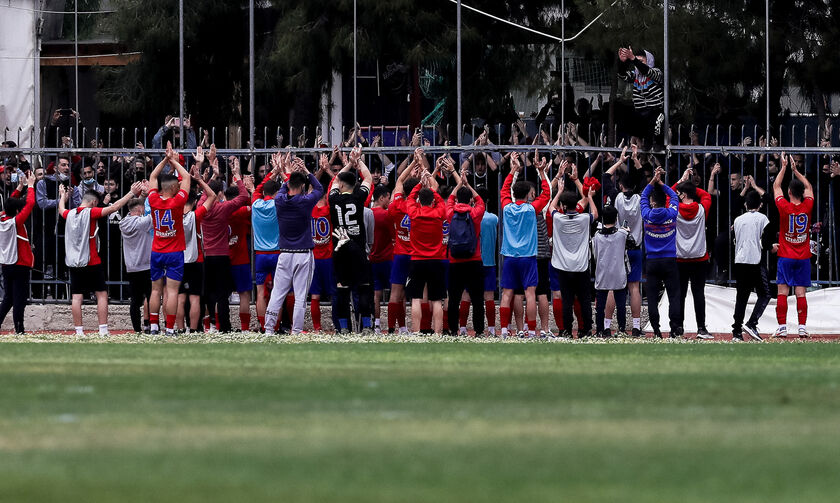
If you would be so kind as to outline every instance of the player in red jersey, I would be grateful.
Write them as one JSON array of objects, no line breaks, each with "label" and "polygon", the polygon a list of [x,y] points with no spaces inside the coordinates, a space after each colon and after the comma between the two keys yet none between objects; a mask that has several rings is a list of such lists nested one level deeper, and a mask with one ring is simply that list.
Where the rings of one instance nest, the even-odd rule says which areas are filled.
[{"label": "player in red jersey", "polygon": [[[374,238],[370,254],[370,260],[373,278],[374,296],[374,329],[376,333],[381,333],[381,301],[384,288],[390,284],[395,242],[395,230],[388,213],[391,193],[386,185],[377,185],[373,192]],[[389,324],[388,329],[389,333],[394,333],[395,325]],[[396,319],[389,315],[389,322]]]},{"label": "player in red jersey", "polygon": [[410,193],[419,182],[416,171],[419,171],[418,155],[423,155],[422,150],[418,148],[410,165],[404,169],[397,180],[388,209],[388,216],[394,228],[395,240],[393,259],[390,281],[391,285],[390,296],[388,304],[388,326],[400,326],[400,332],[406,332],[405,288],[410,268],[410,258],[412,250],[410,238],[411,221],[406,212],[405,203],[405,195]]},{"label": "player in red jersey", "polygon": [[[788,159],[783,151],[781,159],[781,168],[773,184],[775,202],[779,212],[780,228],[778,243],[774,248],[778,255],[777,280],[778,292],[776,313],[779,326],[773,337],[786,337],[787,298],[792,286],[797,300],[797,309],[799,326],[798,336],[806,339],[809,335],[806,329],[807,311],[806,289],[811,286],[810,273],[810,259],[811,255],[809,234],[810,220],[814,202],[812,186],[805,176],[797,170],[792,156]],[[792,167],[793,178],[788,187],[788,200],[786,200],[781,185],[789,163]]]},{"label": "player in red jersey", "polygon": [[[185,239],[184,262],[184,277],[179,287],[178,306],[176,314],[176,325],[187,333],[198,332],[201,320],[203,303],[202,298],[205,272],[204,268],[203,245],[200,230],[201,223],[204,217],[216,200],[216,195],[199,175],[193,177],[207,196],[202,205],[197,205],[197,198],[196,194],[190,194],[184,208],[184,231]],[[189,323],[185,323],[187,300],[189,300]],[[203,160],[203,155],[196,154],[196,164],[200,165]]]},{"label": "player in red jersey", "polygon": [[446,285],[444,275],[445,271],[443,263],[440,259],[440,244],[443,238],[443,223],[446,219],[446,204],[437,191],[438,184],[428,171],[424,171],[421,183],[414,188],[406,200],[406,209],[414,227],[411,236],[412,253],[411,258],[411,270],[407,287],[407,293],[412,299],[412,330],[419,331],[421,320],[421,305],[424,288],[429,288],[427,292],[432,311],[432,330],[436,333],[441,333],[443,325],[443,317],[442,300],[445,296]]},{"label": "player in red jersey", "polygon": [[[152,292],[150,300],[150,312],[151,334],[159,334],[159,314],[165,276],[167,296],[164,311],[166,318],[166,332],[173,335],[177,308],[178,290],[184,274],[184,261],[185,239],[183,225],[183,213],[191,181],[190,175],[178,161],[178,153],[173,151],[171,143],[167,142],[166,155],[150,174],[149,182],[150,188],[148,199],[153,221],[153,240],[151,256],[151,268]],[[161,176],[161,172],[167,163],[174,168],[179,176],[165,174]]]},{"label": "player in red jersey", "polygon": [[[251,292],[253,287],[251,275],[251,269],[249,247],[249,233],[251,229],[251,205],[245,205],[234,212],[229,221],[230,230],[229,243],[229,253],[234,290],[239,296],[239,309],[240,327],[242,331],[249,331],[251,315],[250,310]],[[254,193],[253,176],[244,176],[243,181],[249,193]],[[238,194],[238,188],[229,186],[226,192],[226,198],[232,201]]]},{"label": "player in red jersey", "polygon": [[[333,247],[332,240],[332,227],[330,215],[329,193],[332,188],[332,181],[312,211],[312,230],[314,266],[313,275],[309,290],[311,315],[314,331],[322,331],[320,301],[322,295],[327,295],[333,300],[335,293],[335,285],[332,258]],[[331,174],[330,170],[326,171]]]}]

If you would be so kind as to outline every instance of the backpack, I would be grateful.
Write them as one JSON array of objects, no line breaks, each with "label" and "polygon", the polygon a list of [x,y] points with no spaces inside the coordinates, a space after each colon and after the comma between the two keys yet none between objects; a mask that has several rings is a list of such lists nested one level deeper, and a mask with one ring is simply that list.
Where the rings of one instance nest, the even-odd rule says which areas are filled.
[{"label": "backpack", "polygon": [[[5,265],[17,264],[18,257],[17,240],[19,236],[17,234],[15,218],[10,218],[0,222],[0,264]],[[20,239],[26,239],[22,237]]]},{"label": "backpack", "polygon": [[449,229],[449,239],[448,244],[450,253],[454,259],[467,259],[472,257],[475,253],[477,242],[477,234],[469,212],[454,212]]}]

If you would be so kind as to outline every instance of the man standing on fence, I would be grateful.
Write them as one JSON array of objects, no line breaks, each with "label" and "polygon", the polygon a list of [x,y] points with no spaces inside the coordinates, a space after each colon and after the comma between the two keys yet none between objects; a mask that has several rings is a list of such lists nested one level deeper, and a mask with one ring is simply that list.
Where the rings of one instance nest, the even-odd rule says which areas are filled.
[{"label": "man standing on fence", "polygon": [[[654,67],[655,62],[652,53],[646,50],[635,55],[631,47],[619,49],[619,78],[633,86],[633,103],[637,115],[635,136],[642,140],[646,148],[657,148],[653,145],[661,145],[661,139],[668,131],[662,131],[664,123],[663,105],[664,101],[663,80],[663,71]],[[636,141],[632,143],[641,144]]]}]

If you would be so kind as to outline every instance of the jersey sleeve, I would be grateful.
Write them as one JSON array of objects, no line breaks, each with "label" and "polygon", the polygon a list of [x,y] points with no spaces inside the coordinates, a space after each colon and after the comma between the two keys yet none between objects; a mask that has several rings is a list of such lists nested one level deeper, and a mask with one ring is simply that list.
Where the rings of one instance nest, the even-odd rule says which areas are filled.
[{"label": "jersey sleeve", "polygon": [[93,220],[101,218],[102,214],[103,208],[96,207],[91,209],[91,219]]}]

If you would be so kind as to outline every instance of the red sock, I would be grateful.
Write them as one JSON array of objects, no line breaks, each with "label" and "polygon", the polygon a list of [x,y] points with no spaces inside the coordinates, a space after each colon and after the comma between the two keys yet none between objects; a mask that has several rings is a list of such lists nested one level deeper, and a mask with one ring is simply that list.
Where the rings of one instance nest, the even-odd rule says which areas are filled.
[{"label": "red sock", "polygon": [[508,328],[511,318],[511,308],[506,306],[501,306],[499,309],[500,320],[502,329]]},{"label": "red sock", "polygon": [[258,316],[260,315],[257,316],[259,324],[261,330],[264,330],[265,326],[265,316]]},{"label": "red sock", "polygon": [[166,326],[167,329],[174,329],[175,325],[175,321],[176,315],[172,314],[167,314],[165,318]]},{"label": "red sock", "polygon": [[209,316],[205,316],[203,322],[204,327],[205,331],[209,331],[211,325],[211,321]]},{"label": "red sock", "polygon": [[459,327],[466,327],[467,321],[469,314],[470,302],[462,300],[460,304],[459,315]]},{"label": "red sock", "polygon": [[240,322],[242,331],[248,331],[250,328],[251,315],[250,312],[245,313],[241,312],[239,314]]},{"label": "red sock", "polygon": [[429,302],[422,302],[421,305],[421,315],[420,330],[431,330],[431,310]]},{"label": "red sock", "polygon": [[563,304],[561,298],[553,298],[552,301],[552,306],[555,323],[559,331],[564,331],[563,310]]},{"label": "red sock", "polygon": [[150,313],[150,324],[159,324],[159,314],[157,313]]},{"label": "red sock", "polygon": [[387,326],[389,330],[395,330],[395,328],[399,314],[400,309],[399,307],[399,303],[395,302],[389,302],[388,305]]},{"label": "red sock", "polygon": [[495,327],[495,300],[485,300],[485,313],[488,327]]},{"label": "red sock", "polygon": [[798,322],[801,328],[806,325],[808,309],[807,301],[806,297],[797,297],[797,302]]},{"label": "red sock", "polygon": [[776,311],[777,321],[779,325],[785,325],[788,307],[787,302],[787,296],[781,295],[781,294],[777,296],[777,302]]},{"label": "red sock", "polygon": [[312,299],[310,303],[310,308],[312,320],[313,328],[316,331],[321,331],[321,318],[320,299]]},{"label": "red sock", "polygon": [[[580,303],[579,299],[575,298],[573,306],[573,311],[579,327],[583,327],[584,325],[582,317],[582,312]],[[570,329],[571,331],[571,326]]]},{"label": "red sock", "polygon": [[532,320],[528,320],[526,321],[527,325],[529,331],[535,331],[536,329],[536,319]]}]

